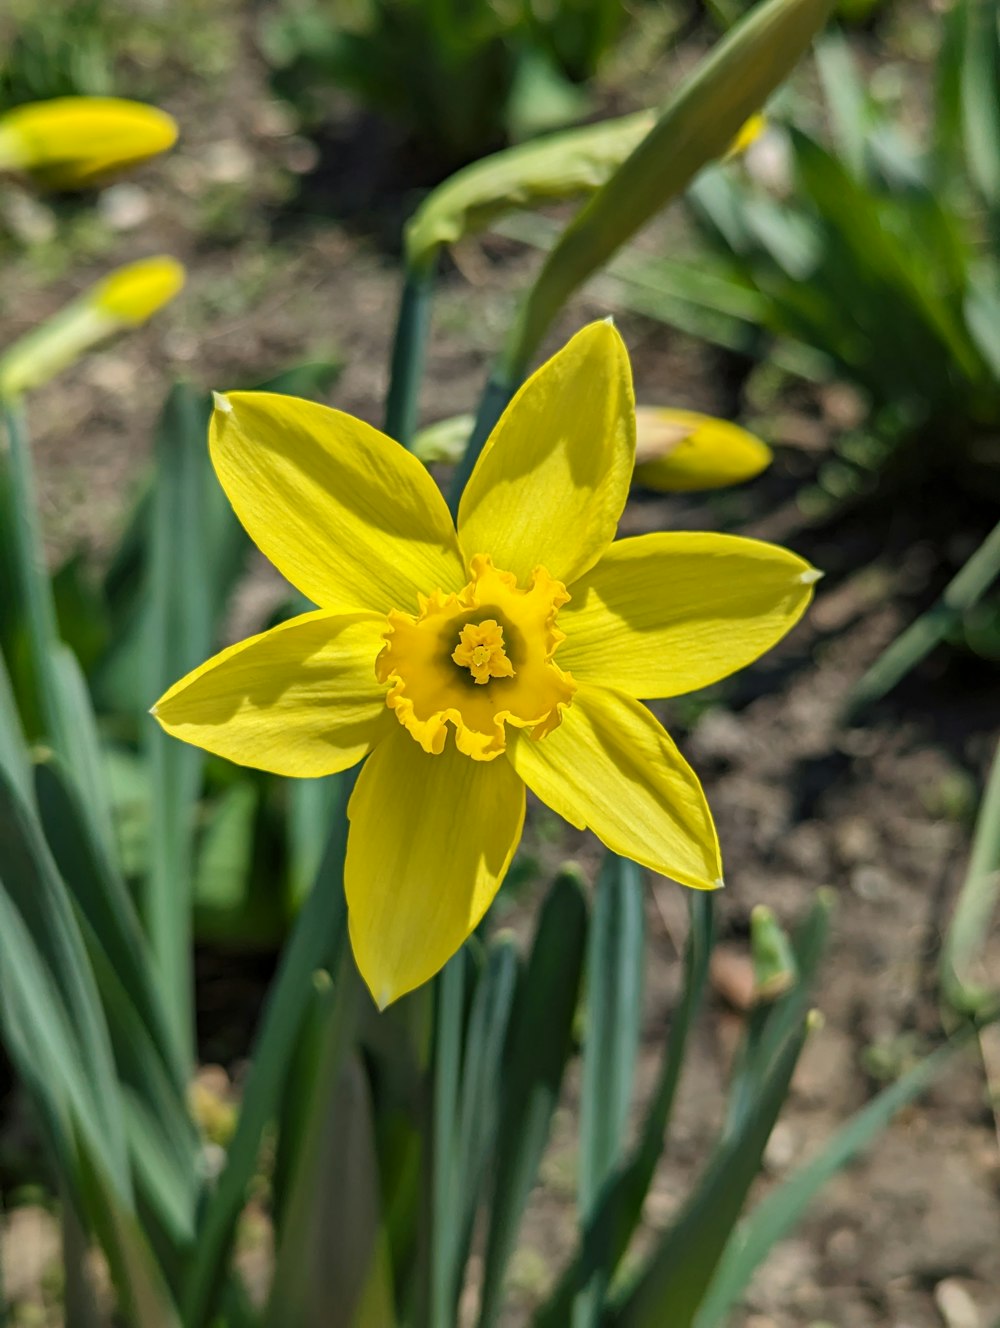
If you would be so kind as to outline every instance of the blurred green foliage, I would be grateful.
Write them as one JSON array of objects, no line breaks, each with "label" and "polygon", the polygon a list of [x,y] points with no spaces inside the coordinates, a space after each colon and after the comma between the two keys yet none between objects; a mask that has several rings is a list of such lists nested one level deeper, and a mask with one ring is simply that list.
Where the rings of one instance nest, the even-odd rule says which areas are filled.
[{"label": "blurred green foliage", "polygon": [[577,119],[590,103],[581,85],[592,78],[621,35],[629,16],[623,0],[284,0],[260,22],[260,43],[272,67],[274,88],[297,107],[307,123],[320,119],[336,88],[353,94],[363,106],[396,122],[413,144],[442,168],[457,166],[516,138]]},{"label": "blurred green foliage", "polygon": [[[744,346],[765,360],[774,352],[816,378],[843,378],[858,388],[865,418],[836,442],[838,456],[821,473],[820,484],[835,499],[881,486],[919,484],[931,477],[1000,494],[1000,134],[991,122],[1000,103],[1000,39],[995,8],[985,0],[959,0],[944,25],[929,143],[917,146],[900,111],[879,104],[842,39],[831,33],[821,44],[817,59],[831,131],[829,145],[801,129],[775,125],[747,166],[707,171],[688,195],[712,254],[701,270],[718,284],[699,307],[720,319],[718,339]],[[675,312],[668,298],[660,311],[673,322]]]},{"label": "blurred green foliage", "polygon": [[54,0],[41,6],[32,0],[8,0],[0,14],[0,111],[25,102],[69,95],[126,95],[146,99],[162,97],[173,70],[184,69],[207,77],[227,72],[237,56],[236,0],[179,0],[163,5],[134,5],[125,0]]}]

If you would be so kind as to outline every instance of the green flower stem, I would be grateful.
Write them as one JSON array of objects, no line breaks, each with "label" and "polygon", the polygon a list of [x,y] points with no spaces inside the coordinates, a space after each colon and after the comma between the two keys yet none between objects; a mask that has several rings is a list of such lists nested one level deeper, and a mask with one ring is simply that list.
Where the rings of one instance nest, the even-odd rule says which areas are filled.
[{"label": "green flower stem", "polygon": [[990,922],[1000,894],[1000,745],[998,745],[978,813],[967,872],[942,949],[941,962],[941,978],[943,993],[949,1004],[961,1015],[978,1013],[986,1003],[996,999],[996,993],[981,989],[969,979],[969,971],[989,934]]},{"label": "green flower stem", "polygon": [[407,448],[411,446],[418,420],[419,392],[424,370],[436,268],[432,265],[407,271],[402,291],[391,360],[390,384],[386,402],[385,432]]},{"label": "green flower stem", "polygon": [[2,401],[2,411],[7,439],[5,454],[0,457],[0,502],[5,510],[11,538],[7,553],[24,617],[33,671],[37,685],[39,711],[46,735],[62,756],[67,757],[73,752],[67,734],[56,669],[56,656],[60,641],[54,601],[45,563],[44,550],[38,518],[37,495],[24,411],[20,400],[7,398]]},{"label": "green flower stem", "polygon": [[473,429],[464,453],[456,468],[449,496],[449,505],[454,516],[457,512],[462,494],[486,442],[520,384],[520,378],[497,370],[488,382],[481,399]]},{"label": "green flower stem", "polygon": [[572,1320],[574,1298],[586,1285],[595,1269],[604,1269],[610,1282],[623,1258],[639,1220],[671,1120],[674,1101],[684,1063],[689,1033],[703,1001],[713,940],[713,895],[692,891],[690,906],[691,928],[687,945],[681,1002],[672,1021],[670,1035],[653,1098],[644,1123],[640,1140],[630,1158],[607,1182],[583,1229],[576,1254],[562,1275],[553,1293],[532,1319],[532,1328],[562,1328]]},{"label": "green flower stem", "polygon": [[445,967],[436,985],[435,1045],[432,1128],[431,1190],[432,1198],[429,1328],[453,1328],[457,1295],[455,1257],[459,1210],[459,1185],[455,1170],[455,1146],[459,1115],[461,1052],[465,990],[465,954],[461,949]]},{"label": "green flower stem", "polygon": [[303,1020],[314,994],[313,973],[321,967],[336,973],[346,938],[346,904],[342,882],[347,839],[346,808],[356,777],[353,772],[340,776],[341,795],[331,820],[330,834],[316,880],[296,920],[268,998],[251,1061],[251,1069],[237,1129],[228,1150],[226,1164],[204,1217],[184,1294],[184,1328],[204,1328],[211,1318],[220,1281],[226,1266],[236,1224],[246,1200],[247,1188],[254,1174],[264,1132],[277,1111]]},{"label": "green flower stem", "polygon": [[1000,574],[1000,522],[948,585],[935,605],[912,624],[888,647],[857,683],[850,694],[843,713],[844,722],[852,722],[868,707],[890,691],[945,638],[949,631],[981,598]]}]

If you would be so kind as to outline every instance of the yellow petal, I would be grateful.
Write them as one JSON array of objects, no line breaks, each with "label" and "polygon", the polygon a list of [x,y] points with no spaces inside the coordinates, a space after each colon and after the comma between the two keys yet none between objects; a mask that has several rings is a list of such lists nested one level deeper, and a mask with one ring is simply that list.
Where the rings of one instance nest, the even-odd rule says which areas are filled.
[{"label": "yellow petal", "polygon": [[269,393],[237,392],[217,397],[209,434],[213,465],[233,507],[255,543],[293,585],[323,608],[337,610],[416,610],[418,593],[459,590],[466,580],[450,515],[440,492],[421,463],[397,443],[357,418],[308,401]]},{"label": "yellow petal", "polygon": [[660,532],[623,540],[614,544],[596,568],[570,588],[572,599],[560,612],[559,623],[568,636],[560,649],[559,663],[577,679],[610,686],[639,698],[677,696],[710,684],[749,664],[780,640],[799,619],[810,601],[819,573],[798,556],[776,545],[740,537],[706,533]]},{"label": "yellow petal", "polygon": [[65,189],[80,188],[167,150],[177,139],[177,125],[170,116],[150,105],[115,98],[65,97],[23,105],[0,116],[0,169],[28,171],[49,187]]},{"label": "yellow petal", "polygon": [[316,777],[335,773],[356,764],[386,732],[399,727],[385,706],[385,688],[375,679],[374,662],[382,643],[383,619],[375,614],[333,616],[318,611],[302,615],[226,649],[173,685],[152,710],[167,733],[237,763],[292,777]]},{"label": "yellow petal", "polygon": [[184,284],[185,270],[179,262],[166,255],[122,266],[98,282],[54,316],[9,346],[0,358],[0,395],[14,396],[42,385],[93,347],[115,333],[144,322],[177,294]]},{"label": "yellow petal", "polygon": [[634,401],[627,352],[616,330],[607,322],[588,325],[525,383],[508,407],[485,446],[464,493],[459,510],[459,535],[466,557],[488,553],[498,567],[513,572],[523,584],[538,564],[565,584],[593,566],[612,539],[626,499],[634,458]]},{"label": "yellow petal", "polygon": [[754,477],[770,464],[773,454],[765,444],[747,431],[730,422],[687,410],[641,406],[637,410],[637,434],[635,482],[649,489],[671,492],[711,489],[741,483]]},{"label": "yellow petal", "polygon": [[578,829],[590,828],[608,848],[683,884],[698,889],[714,889],[722,884],[721,858],[714,825],[699,781],[657,719],[637,701],[603,688],[581,686],[558,727],[538,742],[519,734],[508,749],[513,765],[530,790]]},{"label": "yellow petal", "polygon": [[382,742],[362,769],[348,808],[350,822],[345,877],[351,939],[357,966],[380,1008],[433,977],[462,945],[487,910],[504,877],[521,836],[525,805],[524,785],[506,760],[480,762],[461,755],[450,741],[440,755],[428,755],[404,729],[394,724],[394,732]]}]

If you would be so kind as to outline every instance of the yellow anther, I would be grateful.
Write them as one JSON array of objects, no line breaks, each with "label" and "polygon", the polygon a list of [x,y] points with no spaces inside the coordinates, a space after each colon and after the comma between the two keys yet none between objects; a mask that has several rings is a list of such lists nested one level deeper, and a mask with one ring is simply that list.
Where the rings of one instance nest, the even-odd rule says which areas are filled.
[{"label": "yellow anther", "polygon": [[477,624],[467,623],[461,630],[458,644],[451,657],[456,664],[468,668],[476,684],[487,684],[491,678],[514,677],[514,669],[505,652],[502,627],[492,618]]}]

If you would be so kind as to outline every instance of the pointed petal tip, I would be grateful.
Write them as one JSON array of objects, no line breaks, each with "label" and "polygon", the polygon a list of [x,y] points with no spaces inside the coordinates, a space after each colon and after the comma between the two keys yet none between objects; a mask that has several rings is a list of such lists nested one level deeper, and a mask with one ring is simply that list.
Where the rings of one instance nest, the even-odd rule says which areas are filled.
[{"label": "pointed petal tip", "polygon": [[233,413],[233,408],[232,404],[224,394],[214,391],[212,394],[215,409],[225,414]]},{"label": "pointed petal tip", "polygon": [[819,569],[813,568],[808,568],[799,575],[798,579],[801,584],[810,585],[815,583],[824,577],[825,573]]},{"label": "pointed petal tip", "polygon": [[719,877],[715,879],[714,884],[715,889],[725,889],[725,882],[723,877],[719,875]]}]

